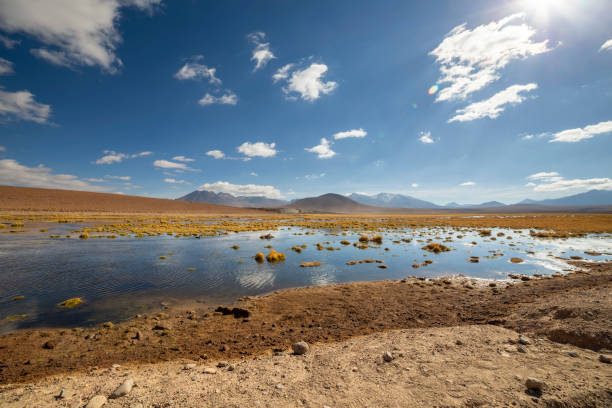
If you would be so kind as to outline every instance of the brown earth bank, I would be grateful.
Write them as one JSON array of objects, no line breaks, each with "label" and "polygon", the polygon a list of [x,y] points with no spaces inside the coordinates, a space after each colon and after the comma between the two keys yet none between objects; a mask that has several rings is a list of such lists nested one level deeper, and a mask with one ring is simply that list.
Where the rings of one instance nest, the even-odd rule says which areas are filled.
[{"label": "brown earth bank", "polygon": [[355,336],[396,329],[427,328],[472,325],[497,325],[598,351],[612,348],[612,263],[574,263],[583,268],[582,272],[539,278],[514,284],[498,281],[495,285],[466,278],[423,280],[411,277],[398,281],[367,282],[291,289],[264,296],[241,299],[235,306],[215,312],[209,309],[181,310],[160,310],[160,314],[139,316],[125,322],[86,328],[20,331],[0,336],[0,383],[29,382],[49,375],[77,371],[86,371],[94,367],[109,367],[113,364],[131,365],[185,359],[203,362],[216,359],[230,360],[260,355],[286,349],[295,342],[303,340],[312,343],[343,341]]},{"label": "brown earth bank", "polygon": [[116,194],[63,190],[4,186],[0,186],[0,211],[19,212],[91,212],[120,214],[145,213],[168,214],[256,214],[265,212],[252,209],[238,208],[201,203],[192,203],[167,199],[162,199]]},{"label": "brown earth bank", "polygon": [[[85,372],[65,374],[45,378],[31,384],[13,384],[0,386],[0,405],[5,408],[30,407],[82,407],[95,401],[105,402],[104,408],[123,407],[336,407],[549,407],[560,408],[611,407],[612,365],[600,361],[598,353],[533,337],[520,339],[531,344],[518,344],[519,336],[515,331],[491,325],[466,325],[457,327],[394,330],[353,337],[342,342],[313,344],[304,355],[296,355],[285,349],[270,355],[227,361],[184,359],[164,363],[93,368]],[[126,395],[116,398],[110,398],[123,383]],[[541,390],[529,389],[526,384],[542,386]]]}]

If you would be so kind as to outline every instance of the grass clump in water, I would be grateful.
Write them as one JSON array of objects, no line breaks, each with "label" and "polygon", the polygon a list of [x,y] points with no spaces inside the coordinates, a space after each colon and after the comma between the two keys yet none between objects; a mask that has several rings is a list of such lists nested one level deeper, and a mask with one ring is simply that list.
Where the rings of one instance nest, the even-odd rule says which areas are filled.
[{"label": "grass clump in water", "polygon": [[311,261],[309,262],[302,262],[300,265],[300,267],[317,267],[322,265],[323,263],[324,262],[315,261]]},{"label": "grass clump in water", "polygon": [[265,257],[263,253],[262,252],[258,252],[254,257],[255,260],[259,263],[263,263],[265,259]]},{"label": "grass clump in water", "polygon": [[8,321],[13,321],[25,319],[29,316],[27,314],[23,314],[21,315],[14,315],[8,316],[3,320]]},{"label": "grass clump in water", "polygon": [[266,256],[266,260],[271,263],[275,263],[277,262],[284,261],[285,259],[285,254],[283,253],[278,252],[275,250],[271,250],[269,254]]},{"label": "grass clump in water", "polygon": [[88,233],[86,232],[84,232],[80,234],[79,237],[81,239],[88,239],[89,237]]},{"label": "grass clump in water", "polygon": [[160,256],[159,259],[163,260],[167,259],[167,256]]},{"label": "grass clump in water", "polygon": [[73,308],[78,306],[82,304],[83,302],[82,298],[78,297],[74,298],[68,299],[58,304],[58,306],[65,308]]},{"label": "grass clump in water", "polygon": [[17,296],[12,299],[14,301],[19,301],[24,299],[24,296],[22,295],[18,296]]},{"label": "grass clump in water", "polygon": [[381,235],[377,234],[378,235],[375,235],[369,240],[377,244],[381,245],[383,241],[383,237]]},{"label": "grass clump in water", "polygon": [[449,252],[450,248],[442,244],[436,243],[430,243],[422,248],[423,250],[437,254],[441,252]]},{"label": "grass clump in water", "polygon": [[237,250],[241,247],[237,245],[233,245],[231,248],[235,250]]}]

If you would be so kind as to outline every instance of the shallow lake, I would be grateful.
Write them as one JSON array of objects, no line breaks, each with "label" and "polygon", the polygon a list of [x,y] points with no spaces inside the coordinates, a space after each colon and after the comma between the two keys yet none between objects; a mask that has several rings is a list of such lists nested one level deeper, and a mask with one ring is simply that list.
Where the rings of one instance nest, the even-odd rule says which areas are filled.
[{"label": "shallow lake", "polygon": [[[105,321],[125,319],[137,313],[159,312],[162,302],[170,304],[229,304],[242,295],[256,295],[291,287],[402,278],[408,276],[430,277],[459,274],[477,278],[504,279],[511,273],[528,275],[561,272],[573,269],[561,257],[580,256],[587,260],[601,261],[612,258],[612,241],[609,236],[590,235],[582,238],[556,239],[532,238],[527,230],[492,229],[492,237],[480,237],[477,232],[440,227],[383,233],[384,243],[363,249],[341,244],[342,240],[357,242],[359,234],[349,232],[337,235],[315,230],[304,236],[305,230],[291,227],[269,232],[275,237],[269,240],[259,238],[264,232],[248,232],[197,239],[190,237],[157,236],[144,238],[122,237],[107,239],[50,238],[45,234],[0,234],[0,332],[32,327],[68,327],[98,324]],[[252,257],[259,251],[268,253],[267,245],[287,255],[285,262],[257,264]],[[428,239],[448,246],[452,251],[435,254],[422,250]],[[63,236],[82,226],[74,224],[55,225],[49,231]],[[85,302],[74,309],[62,309],[57,304],[72,297],[81,297]],[[347,265],[346,261],[367,258],[382,260],[387,269],[378,269],[379,263]],[[298,265],[305,261],[322,261],[321,267],[303,268]],[[341,250],[316,250],[317,242]],[[300,253],[292,251],[290,247],[304,244],[308,246]],[[7,321],[6,316],[27,315],[23,320]],[[421,264],[427,259],[434,261],[430,265],[413,268],[413,264]],[[586,255],[584,251],[604,252],[600,256]],[[518,264],[510,262],[513,256],[525,261]],[[472,256],[479,256],[479,263],[470,263]],[[410,242],[392,242],[411,238]],[[23,300],[12,300],[23,295]]]}]

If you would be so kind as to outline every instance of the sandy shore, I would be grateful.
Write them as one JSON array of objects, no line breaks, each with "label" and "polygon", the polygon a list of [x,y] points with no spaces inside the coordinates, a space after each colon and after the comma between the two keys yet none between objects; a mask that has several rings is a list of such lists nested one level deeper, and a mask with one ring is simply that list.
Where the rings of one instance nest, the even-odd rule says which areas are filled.
[{"label": "sandy shore", "polygon": [[[108,400],[105,407],[354,407],[511,407],[607,407],[612,403],[612,365],[599,362],[598,353],[537,338],[530,338],[531,345],[517,345],[518,334],[511,330],[489,325],[470,326],[400,330],[355,337],[343,342],[313,345],[305,355],[298,356],[285,349],[271,355],[228,362],[185,360],[132,367],[93,368],[82,373],[55,376],[30,384],[9,385],[0,388],[0,399],[3,407],[82,407],[96,396],[107,397],[126,380],[133,380],[135,385],[126,396]],[[528,377],[533,377],[545,383],[542,392],[528,390],[525,384]],[[381,356],[388,351],[394,359],[386,363]]]}]

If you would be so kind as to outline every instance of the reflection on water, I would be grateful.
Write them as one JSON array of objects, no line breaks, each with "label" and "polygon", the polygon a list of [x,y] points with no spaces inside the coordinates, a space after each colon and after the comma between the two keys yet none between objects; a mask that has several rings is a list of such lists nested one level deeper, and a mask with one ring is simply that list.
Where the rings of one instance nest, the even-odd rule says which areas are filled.
[{"label": "reflection on water", "polygon": [[[121,320],[134,314],[159,310],[160,301],[179,302],[191,300],[213,303],[229,303],[240,296],[255,295],[290,287],[401,278],[410,275],[431,277],[452,274],[460,274],[480,278],[504,279],[509,274],[548,274],[572,269],[559,257],[580,256],[586,259],[603,260],[611,258],[612,242],[608,235],[566,239],[539,239],[530,237],[527,231],[493,229],[491,237],[482,237],[473,231],[439,227],[385,233],[383,245],[361,249],[340,244],[340,240],[357,241],[359,234],[334,235],[319,231],[306,235],[296,228],[270,232],[276,237],[271,240],[258,239],[262,232],[244,233],[198,239],[163,236],[138,239],[127,237],[81,240],[73,238],[50,239],[46,234],[0,234],[0,322],[7,316],[28,314],[26,319],[0,324],[0,333],[19,327],[63,326],[94,324],[109,320]],[[267,245],[286,253],[287,261],[275,264],[257,264],[252,258],[257,251],[268,252]],[[428,239],[447,245],[452,251],[436,255],[422,250]],[[57,303],[72,297],[82,297],[85,302],[82,306],[69,310],[58,308]],[[346,261],[370,258],[382,260],[388,269],[379,269],[377,263],[346,265]],[[73,225],[54,225],[52,233],[68,232],[79,226]],[[298,265],[305,261],[322,261],[322,267],[302,268]],[[316,250],[318,242],[341,250]],[[421,264],[427,259],[434,260],[433,264],[415,269],[410,265]],[[307,244],[302,253],[292,252],[290,247]],[[604,256],[586,255],[585,251],[603,252]],[[514,256],[525,261],[518,264],[508,261]],[[474,256],[480,257],[478,263],[468,262]],[[24,300],[12,301],[15,296],[24,296]],[[399,241],[410,238],[410,242]]]}]

